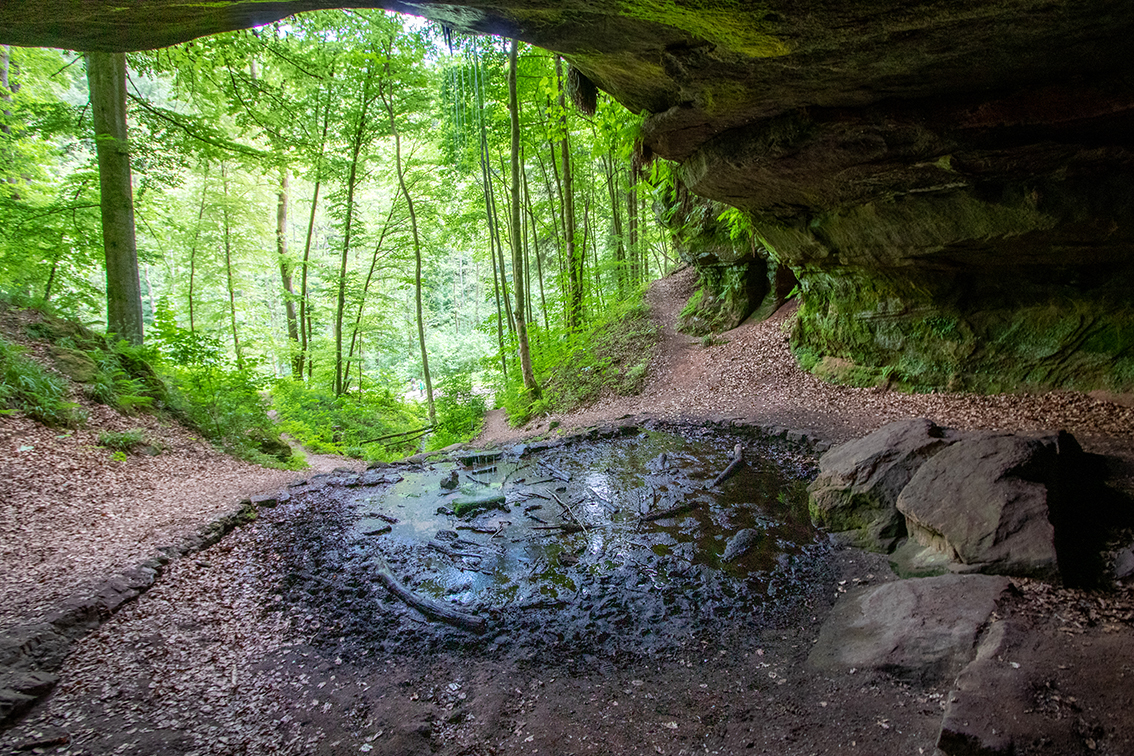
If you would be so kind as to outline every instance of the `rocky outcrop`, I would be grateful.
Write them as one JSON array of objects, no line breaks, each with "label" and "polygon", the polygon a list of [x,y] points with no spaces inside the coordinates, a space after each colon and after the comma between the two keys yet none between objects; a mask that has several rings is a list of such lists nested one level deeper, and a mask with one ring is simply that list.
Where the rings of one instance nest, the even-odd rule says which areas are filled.
[{"label": "rocky outcrop", "polygon": [[1112,712],[1116,701],[1126,705],[1134,700],[1134,675],[1130,675],[1128,660],[1134,657],[1134,637],[1129,633],[1092,630],[1082,634],[1060,633],[1044,627],[1028,628],[1015,620],[993,622],[982,639],[972,662],[958,676],[948,698],[937,746],[946,756],[990,756],[1019,753],[1081,754],[1098,753],[1128,753],[1134,738],[1129,718]]},{"label": "rocky outcrop", "polygon": [[[1050,441],[1003,435],[961,440],[940,452],[919,469],[898,497],[897,510],[904,516],[910,536],[919,543],[948,556],[968,567],[1008,574],[1032,574],[1042,577],[1053,577],[1059,572],[1054,527],[1049,516],[1049,493],[1057,488],[1066,474],[1057,444]],[[1082,453],[1075,446],[1064,455]]]},{"label": "rocky outcrop", "polygon": [[900,574],[917,575],[948,570],[1051,578],[1060,576],[1071,583],[1089,583],[1100,575],[1102,543],[1123,506],[1103,483],[1105,471],[1100,459],[1085,453],[1069,433],[1033,438],[988,432],[958,432],[938,427],[927,419],[894,422],[863,438],[838,446],[820,458],[820,473],[809,489],[811,518],[816,525],[840,532],[846,541],[879,552],[895,551],[894,566]]},{"label": "rocky outcrop", "polygon": [[910,419],[889,424],[865,437],[835,447],[820,458],[819,475],[809,487],[809,506],[813,522],[819,526],[848,534],[848,539],[864,549],[889,552],[898,540],[906,536],[905,520],[897,508],[898,497],[920,467],[932,456],[955,440],[956,435],[926,419]]},{"label": "rocky outcrop", "polygon": [[[810,369],[833,357],[850,367],[831,375],[875,375],[916,387],[995,389],[1052,386],[1134,390],[1134,58],[1128,51],[1134,8],[1106,0],[950,0],[928,8],[890,0],[825,0],[804,4],[773,0],[751,6],[718,0],[670,3],[527,0],[470,0],[436,3],[419,0],[350,0],[342,5],[384,7],[426,16],[454,28],[514,36],[563,53],[578,70],[633,111],[650,113],[642,130],[643,151],[681,162],[683,182],[695,193],[749,212],[758,242],[799,277],[803,299],[793,343],[802,363]],[[298,11],[335,5],[334,0],[239,0],[205,3],[158,0],[113,6],[64,0],[9,0],[0,7],[0,42],[86,49],[141,49],[269,21]]]}]

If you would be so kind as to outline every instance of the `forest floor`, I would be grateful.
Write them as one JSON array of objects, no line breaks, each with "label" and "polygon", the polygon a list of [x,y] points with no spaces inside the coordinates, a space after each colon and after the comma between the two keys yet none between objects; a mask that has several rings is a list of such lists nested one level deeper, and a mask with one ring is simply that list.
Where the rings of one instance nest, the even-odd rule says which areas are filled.
[{"label": "forest floor", "polygon": [[[392,754],[750,754],[932,754],[950,685],[901,682],[874,671],[838,676],[810,672],[805,659],[843,586],[893,581],[885,558],[849,549],[832,548],[823,586],[773,623],[738,627],[723,637],[691,638],[686,646],[659,655],[565,658],[552,651],[521,656],[495,644],[476,653],[442,641],[415,653],[344,659],[311,641],[312,616],[290,617],[255,576],[249,554],[261,553],[288,514],[282,506],[195,555],[172,561],[153,587],[75,644],[52,693],[0,736],[0,754]],[[331,457],[309,457],[313,470],[297,473],[263,470],[218,454],[180,428],[147,417],[123,418],[92,405],[89,429],[62,434],[15,415],[0,418],[0,632],[43,617],[55,604],[144,559],[225,511],[253,492],[278,490],[300,478],[359,463]],[[1121,487],[1134,490],[1134,408],[1130,398],[1065,393],[1010,396],[913,395],[826,385],[796,367],[786,345],[790,306],[763,323],[745,323],[710,348],[673,330],[676,315],[694,284],[688,269],[655,283],[648,298],[664,335],[642,395],[604,398],[571,415],[540,418],[525,428],[511,429],[493,412],[478,443],[495,444],[562,430],[607,424],[628,415],[694,425],[733,417],[757,424],[775,423],[839,442],[901,417],[925,416],[952,427],[1034,432],[1068,429],[1090,450],[1112,457]],[[1134,599],[1129,588],[1099,595],[1017,580],[1017,599],[1003,610],[1042,634],[1089,643],[1100,634],[1132,634]],[[98,430],[141,426],[164,442],[165,452],[114,463],[96,444]],[[1078,748],[1060,753],[1119,753],[1132,743],[1129,723],[1106,733],[1110,714],[1079,707],[1077,716],[1088,723]],[[1074,672],[1085,686],[1105,671],[1085,665]]]}]

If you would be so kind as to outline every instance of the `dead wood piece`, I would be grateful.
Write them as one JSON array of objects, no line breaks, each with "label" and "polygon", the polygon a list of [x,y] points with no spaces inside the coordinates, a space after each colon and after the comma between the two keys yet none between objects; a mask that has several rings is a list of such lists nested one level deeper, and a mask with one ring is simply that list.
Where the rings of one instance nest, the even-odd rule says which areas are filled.
[{"label": "dead wood piece", "polygon": [[540,461],[540,465],[559,481],[566,482],[570,481],[571,477],[569,474],[545,462]]},{"label": "dead wood piece", "polygon": [[436,601],[415,594],[403,586],[392,573],[388,565],[382,557],[375,557],[375,576],[390,592],[408,606],[430,617],[473,632],[482,633],[486,630],[487,624],[483,618],[465,613]]},{"label": "dead wood piece", "polygon": [[372,439],[361,441],[360,444],[366,444],[379,442],[390,439],[412,436],[421,435],[433,430],[435,426],[430,426],[398,433],[389,434]]},{"label": "dead wood piece", "polygon": [[556,524],[533,526],[532,530],[558,530],[567,534],[587,531],[581,524],[575,523],[573,524]]},{"label": "dead wood piece", "polygon": [[65,745],[70,742],[70,734],[65,734],[60,736],[41,738],[35,739],[21,744],[15,747],[15,751],[29,751],[37,749]]},{"label": "dead wood piece", "polygon": [[714,488],[735,474],[740,467],[744,463],[743,452],[743,448],[741,444],[737,444],[734,449],[734,454],[732,460],[729,464],[706,488]]},{"label": "dead wood piece", "polygon": [[459,551],[448,547],[443,544],[436,541],[431,541],[428,545],[433,549],[451,557],[458,558],[466,557],[479,560],[483,559],[483,555],[474,552],[464,551]]},{"label": "dead wood piece", "polygon": [[647,513],[639,517],[640,521],[654,521],[671,517],[690,511],[700,506],[700,502],[687,502],[668,508]]}]

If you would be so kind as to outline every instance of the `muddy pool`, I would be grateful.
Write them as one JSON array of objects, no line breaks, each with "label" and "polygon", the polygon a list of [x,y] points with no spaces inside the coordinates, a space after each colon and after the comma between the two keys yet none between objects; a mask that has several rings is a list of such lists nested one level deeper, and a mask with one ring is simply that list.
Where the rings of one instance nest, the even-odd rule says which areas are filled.
[{"label": "muddy pool", "polygon": [[[593,655],[657,655],[701,638],[773,622],[778,613],[800,611],[829,576],[828,542],[813,531],[807,514],[805,485],[814,475],[814,456],[777,440],[698,428],[659,430],[629,428],[586,439],[508,447],[496,451],[458,452],[416,464],[396,464],[359,475],[319,476],[292,490],[290,500],[264,513],[257,528],[257,546],[243,578],[264,581],[272,594],[272,610],[288,612],[295,630],[344,661],[435,649],[571,659]],[[711,485],[733,458],[739,444],[745,459],[725,481]],[[421,604],[414,608],[388,590],[390,580]],[[431,605],[453,613],[456,621],[428,610]]]}]

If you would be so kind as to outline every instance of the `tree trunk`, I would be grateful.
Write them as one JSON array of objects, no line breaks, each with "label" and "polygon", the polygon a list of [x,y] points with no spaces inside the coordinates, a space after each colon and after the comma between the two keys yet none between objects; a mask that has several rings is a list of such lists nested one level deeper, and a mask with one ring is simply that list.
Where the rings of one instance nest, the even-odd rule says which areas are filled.
[{"label": "tree trunk", "polygon": [[484,95],[479,56],[474,42],[474,55],[476,55],[476,67],[474,71],[476,78],[478,106],[479,145],[483,190],[485,201],[487,226],[489,235],[490,255],[494,281],[494,293],[497,317],[498,342],[503,380],[506,384],[508,379],[507,360],[503,334],[503,313],[500,280],[502,270],[498,276],[497,267],[497,247],[499,239],[493,205],[488,158],[486,131],[484,120]]},{"label": "tree trunk", "polygon": [[196,270],[196,257],[203,218],[206,206],[207,186],[210,164],[206,161],[202,184],[201,197],[196,225],[193,240],[190,246],[190,267],[188,293],[188,309],[190,332],[195,332],[195,314],[194,293]]},{"label": "tree trunk", "polygon": [[287,233],[288,195],[288,170],[281,168],[279,189],[277,197],[276,231],[278,259],[283,290],[289,342],[290,359],[293,378],[302,376],[302,361],[300,349],[291,266],[288,256]]},{"label": "tree trunk", "polygon": [[574,194],[571,168],[565,91],[562,80],[562,59],[557,56],[556,65],[561,123],[563,131],[560,144],[562,171],[564,214],[564,229],[566,248],[566,263],[568,278],[567,313],[567,326],[573,332],[582,326],[583,306],[583,274],[585,249],[580,251],[576,242],[576,228],[574,210]]},{"label": "tree trunk", "polygon": [[[10,60],[10,45],[0,45],[0,100],[5,104],[0,109],[5,119],[12,118],[12,113],[8,106],[11,101],[11,93],[9,76]],[[0,132],[11,137],[12,131],[8,123],[0,123]],[[15,177],[9,177],[9,182]]]},{"label": "tree trunk", "polygon": [[341,254],[335,322],[335,353],[336,369],[334,387],[336,397],[344,393],[346,387],[343,354],[343,324],[345,305],[346,282],[354,209],[354,199],[358,178],[358,169],[367,122],[367,116],[371,98],[369,91],[372,79],[372,71],[368,70],[361,102],[362,107],[351,147],[351,160],[348,177],[346,211],[343,248]]},{"label": "tree trunk", "polygon": [[[380,233],[379,239],[375,247],[371,263],[361,294],[356,318],[352,332],[351,342],[348,357],[348,363],[355,356],[357,342],[358,346],[358,353],[361,359],[361,321],[363,317],[369,288],[374,275],[385,238],[390,228],[392,220],[397,204],[396,198],[391,205]],[[359,377],[361,390],[362,370],[360,361]]]},{"label": "tree trunk", "polygon": [[642,281],[640,261],[643,255],[639,239],[638,216],[638,201],[636,189],[636,171],[631,167],[626,198],[626,202],[628,226],[628,255],[630,262],[629,278],[634,286],[638,286]]},{"label": "tree trunk", "polygon": [[[525,170],[523,179],[524,185],[524,192],[532,235],[532,250],[536,264],[541,306],[544,322],[544,328],[545,332],[549,330],[548,319],[548,311],[544,287],[542,264],[538,238],[537,220],[527,176]],[[530,289],[530,276],[529,278],[529,291]]]},{"label": "tree trunk", "polygon": [[89,88],[100,176],[100,201],[107,284],[107,330],[136,345],[143,342],[143,325],[140,282],[137,259],[129,148],[126,121],[126,61],[124,53],[95,53],[86,53]]},{"label": "tree trunk", "polygon": [[509,100],[511,112],[511,224],[513,279],[515,295],[514,317],[516,325],[519,358],[523,383],[531,401],[540,399],[540,391],[532,368],[525,315],[526,304],[525,285],[525,272],[521,220],[520,181],[520,137],[519,108],[516,77],[517,73],[518,40],[513,39],[509,59]]},{"label": "tree trunk", "polygon": [[316,179],[314,183],[309,220],[306,235],[302,264],[299,321],[301,341],[300,348],[299,375],[301,378],[306,367],[309,383],[311,378],[312,366],[309,354],[312,330],[312,320],[308,300],[308,278],[309,262],[321,182],[322,159],[329,128],[331,88],[328,83],[327,101],[324,107],[322,130],[316,162]]},{"label": "tree trunk", "polygon": [[320,181],[316,180],[313,189],[310,214],[306,237],[302,263],[299,319],[300,337],[301,335],[299,373],[301,378],[306,367],[308,375],[309,382],[312,370],[311,359],[309,353],[311,346],[312,320],[308,299],[308,276],[310,255],[312,244],[313,234],[320,189]]},{"label": "tree trunk", "polygon": [[613,155],[603,155],[603,162],[612,212],[612,222],[614,241],[615,277],[617,300],[625,299],[628,288],[628,278],[627,254],[623,230],[620,208],[621,204],[618,194],[616,176],[614,168],[615,161]]},{"label": "tree trunk", "polygon": [[226,167],[222,165],[222,183],[224,198],[222,217],[223,217],[223,238],[225,258],[227,289],[230,305],[230,313],[231,329],[233,337],[236,366],[238,370],[243,370],[243,360],[242,351],[238,335],[235,299],[235,292],[231,248],[231,222],[229,204],[229,197]]},{"label": "tree trunk", "polygon": [[[422,281],[422,251],[415,210],[405,179],[402,161],[400,134],[397,128],[395,114],[392,103],[383,87],[379,92],[387,109],[391,129],[395,142],[395,166],[401,192],[406,201],[411,223],[411,227],[415,256],[415,292],[416,314],[423,373],[427,397],[427,406],[430,425],[436,425],[436,411],[429,366],[424,324]],[[387,59],[387,73],[389,63]]]}]

